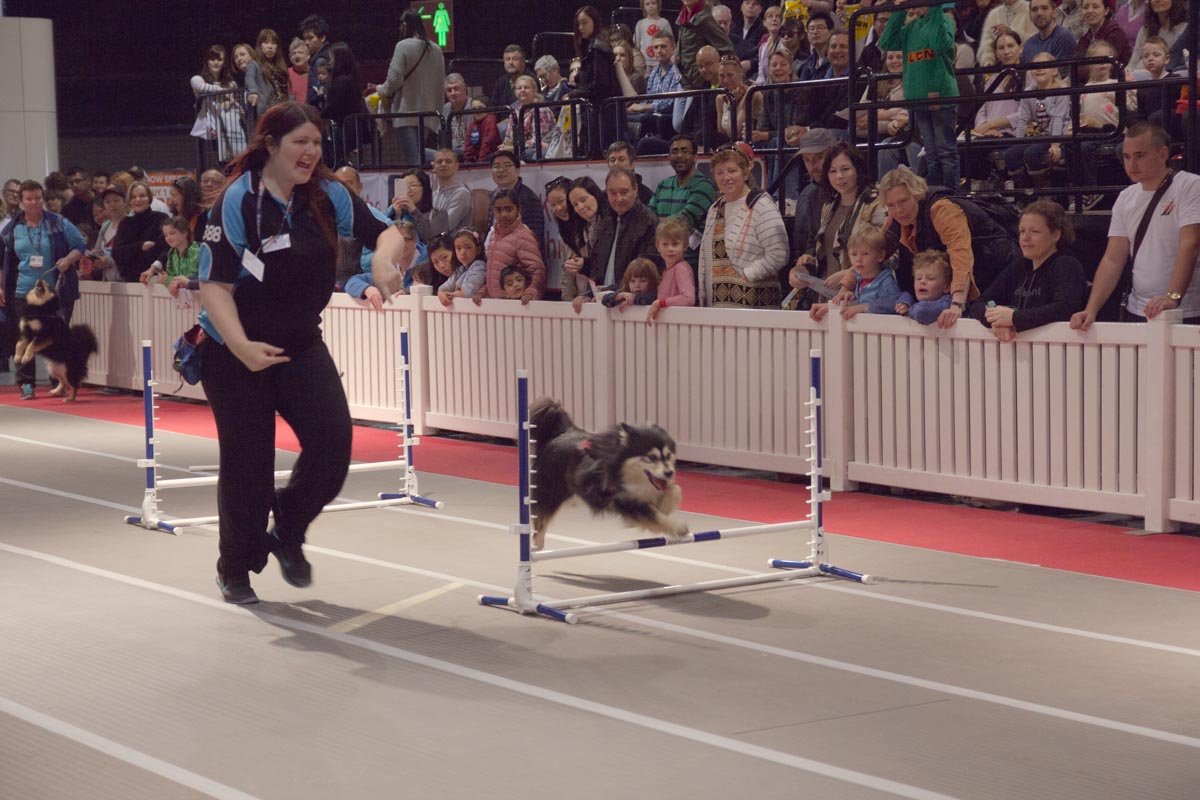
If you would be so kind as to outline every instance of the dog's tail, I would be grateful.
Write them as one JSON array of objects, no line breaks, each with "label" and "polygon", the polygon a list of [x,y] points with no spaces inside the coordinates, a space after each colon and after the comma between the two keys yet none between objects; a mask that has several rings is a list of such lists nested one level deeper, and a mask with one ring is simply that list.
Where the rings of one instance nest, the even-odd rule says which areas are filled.
[{"label": "dog's tail", "polygon": [[560,403],[550,398],[543,398],[534,402],[530,409],[530,421],[534,427],[532,434],[534,440],[534,453],[537,454],[538,443],[547,444],[574,426],[572,419]]},{"label": "dog's tail", "polygon": [[70,333],[72,338],[77,344],[78,350],[89,356],[94,353],[98,352],[98,341],[93,331],[89,326],[82,324],[79,324],[70,326]]},{"label": "dog's tail", "polygon": [[68,365],[68,377],[73,386],[78,386],[80,382],[88,376],[88,361],[90,356],[98,351],[98,341],[93,331],[89,326],[82,324],[70,326],[71,356]]}]

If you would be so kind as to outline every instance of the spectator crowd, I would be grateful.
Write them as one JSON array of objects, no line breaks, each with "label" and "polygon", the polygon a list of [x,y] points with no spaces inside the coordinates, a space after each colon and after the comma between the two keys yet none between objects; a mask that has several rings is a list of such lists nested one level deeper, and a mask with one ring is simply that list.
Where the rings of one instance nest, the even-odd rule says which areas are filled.
[{"label": "spectator crowd", "polygon": [[[975,0],[897,11],[877,2],[868,16],[851,17],[857,6],[821,0],[775,4],[743,0],[738,9],[692,0],[667,17],[657,0],[642,0],[643,17],[635,26],[607,25],[593,6],[583,6],[571,18],[575,57],[565,67],[551,54],[530,59],[518,43],[502,48],[503,71],[485,97],[452,72],[415,11],[401,14],[398,41],[382,84],[363,83],[351,48],[318,16],[307,17],[288,46],[272,29],[260,30],[254,44],[210,45],[191,84],[198,101],[193,135],[210,143],[217,163],[197,180],[178,179],[161,209],[135,169],[112,174],[79,170],[4,185],[4,302],[12,322],[33,280],[54,273],[68,306],[79,278],[163,283],[176,296],[194,286],[207,213],[226,180],[220,168],[253,140],[252,119],[273,105],[293,101],[315,106],[345,141],[386,143],[405,165],[388,208],[372,212],[401,229],[403,289],[429,284],[444,305],[501,297],[524,303],[559,296],[575,305],[650,306],[650,322],[667,306],[798,309],[813,315],[881,313],[951,329],[962,316],[976,318],[1005,343],[1024,330],[1060,320],[1086,330],[1113,295],[1121,295],[1124,318],[1141,321],[1180,307],[1187,322],[1200,323],[1200,283],[1192,280],[1200,251],[1200,178],[1171,168],[1173,147],[1184,134],[1176,83],[1154,85],[1181,70],[1187,38],[1184,0],[1121,1]],[[1095,185],[1105,160],[1130,183],[1115,199],[1106,250],[1098,265],[1080,259],[1068,210],[1054,195],[1056,171],[1076,167]],[[340,242],[337,287],[378,307],[386,300],[371,276],[371,252],[353,239]],[[521,178],[524,163],[601,154],[607,165],[534,188]],[[847,83],[853,46],[858,64],[876,72],[877,114],[851,113]],[[459,173],[461,163],[485,163],[491,168],[486,220]],[[549,285],[547,222],[552,220],[564,252],[561,284]],[[644,184],[636,163],[649,155],[665,156],[672,174],[652,186]],[[1004,188],[1032,190],[1020,206],[978,192]],[[355,169],[341,162],[336,176],[358,195],[363,185]],[[755,178],[782,176],[792,155],[798,164],[771,194]],[[1073,117],[1065,86],[1088,86]],[[868,150],[850,143],[851,132],[886,145]],[[1085,57],[1098,63],[1060,66],[1054,62]],[[1119,82],[1143,84],[1134,90],[1104,89]],[[1081,212],[1099,202],[1091,195],[1072,211]],[[378,121],[365,118],[371,108],[390,115]],[[1096,133],[1073,148],[1069,137]],[[18,380],[33,391],[28,369]],[[987,176],[967,183],[963,172]]]}]

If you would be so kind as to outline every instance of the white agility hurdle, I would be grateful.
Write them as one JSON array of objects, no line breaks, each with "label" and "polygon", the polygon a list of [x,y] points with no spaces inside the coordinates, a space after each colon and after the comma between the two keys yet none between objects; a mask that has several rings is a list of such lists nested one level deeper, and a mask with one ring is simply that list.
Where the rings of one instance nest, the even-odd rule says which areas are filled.
[{"label": "white agility hurdle", "polygon": [[[673,543],[657,537],[536,552],[531,551],[532,477],[538,471],[530,464],[533,460],[527,372],[517,370],[519,489],[519,523],[509,529],[519,537],[519,561],[513,597],[481,596],[477,598],[481,605],[504,607],[528,615],[539,614],[574,625],[578,618],[570,609],[671,595],[799,579],[826,575],[869,584],[874,582],[872,576],[833,566],[827,562],[827,548],[823,528],[822,505],[831,495],[822,488],[822,444],[821,350],[810,350],[811,381],[807,415],[809,443],[809,515],[807,519],[790,522],[692,533]],[[768,559],[769,566],[786,571],[629,591],[601,594],[563,600],[540,602],[534,597],[532,563],[565,558],[719,540],[783,531],[810,530],[809,555],[804,560]]]},{"label": "white agility hurdle", "polygon": [[[160,490],[213,485],[219,483],[219,475],[160,480],[157,471],[159,465],[154,411],[160,407],[154,404],[154,388],[158,383],[152,376],[151,340],[141,342],[144,378],[145,458],[138,460],[137,467],[145,470],[146,481],[141,515],[124,516],[124,522],[151,530],[159,530],[178,535],[185,528],[217,523],[219,515],[189,518],[162,519],[158,494]],[[404,404],[404,415],[398,431],[402,456],[391,461],[350,464],[350,473],[403,469],[399,492],[382,492],[375,501],[334,503],[323,507],[322,512],[349,511],[403,505],[417,505],[442,509],[445,503],[420,496],[412,452],[419,439],[413,436],[411,416],[411,389],[408,377],[410,359],[408,330],[401,328],[401,362],[396,371]],[[218,465],[189,466],[190,471],[217,471]],[[275,480],[291,477],[292,470],[274,471]]]}]

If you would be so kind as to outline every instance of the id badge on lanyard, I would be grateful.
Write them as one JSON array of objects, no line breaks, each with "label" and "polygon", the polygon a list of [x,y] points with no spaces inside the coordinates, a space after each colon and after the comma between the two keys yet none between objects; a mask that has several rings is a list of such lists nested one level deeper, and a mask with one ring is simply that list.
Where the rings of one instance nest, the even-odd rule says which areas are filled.
[{"label": "id badge on lanyard", "polygon": [[285,231],[293,207],[294,191],[289,197],[279,230],[273,235],[264,240],[262,236],[262,212],[265,189],[260,176],[256,202],[256,234],[261,246],[257,252],[247,249],[243,252],[242,265],[257,280],[262,282],[264,278],[265,265],[260,254],[275,252],[290,249],[290,233]]}]

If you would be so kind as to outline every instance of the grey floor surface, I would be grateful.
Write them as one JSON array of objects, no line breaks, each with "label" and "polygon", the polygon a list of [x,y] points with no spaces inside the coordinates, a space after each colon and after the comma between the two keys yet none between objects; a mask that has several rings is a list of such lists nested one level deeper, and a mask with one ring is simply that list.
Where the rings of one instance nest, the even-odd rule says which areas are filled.
[{"label": "grey floor surface", "polygon": [[[301,591],[284,585],[274,563],[254,582],[263,603],[248,610],[222,604],[213,584],[216,532],[195,528],[176,538],[121,524],[141,500],[139,428],[0,405],[0,788],[0,798],[716,798],[1189,798],[1200,798],[1200,596],[1192,593],[830,535],[833,562],[880,576],[875,587],[820,580],[688,595],[585,611],[576,627],[477,606],[476,594],[507,592],[515,571],[516,542],[506,531],[516,508],[515,489],[495,484],[423,474],[422,492],[446,501],[445,511],[375,510],[322,516],[309,534],[316,585]],[[766,558],[805,556],[805,534],[779,533],[732,541],[546,563],[538,568],[537,589],[547,597],[565,597],[762,572]],[[215,441],[161,433],[164,465],[215,463]],[[550,545],[628,538],[617,525],[572,513]],[[164,492],[163,512],[174,517],[213,513],[214,488]],[[359,500],[391,487],[388,473],[353,474],[342,495]],[[687,515],[694,529],[733,527],[740,521]]]}]

